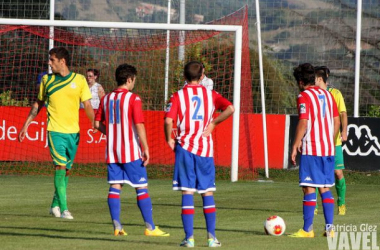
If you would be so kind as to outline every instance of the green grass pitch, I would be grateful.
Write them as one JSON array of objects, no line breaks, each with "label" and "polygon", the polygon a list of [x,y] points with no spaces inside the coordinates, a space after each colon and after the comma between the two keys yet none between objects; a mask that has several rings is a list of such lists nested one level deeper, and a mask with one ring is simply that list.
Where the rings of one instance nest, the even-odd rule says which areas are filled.
[{"label": "green grass pitch", "polygon": [[[177,249],[184,236],[180,214],[181,197],[180,192],[171,191],[171,180],[149,180],[149,189],[153,204],[153,214],[156,225],[171,233],[171,237],[144,237],[144,225],[136,201],[135,190],[125,185],[121,196],[122,206],[121,220],[129,236],[121,237],[114,237],[107,203],[108,185],[104,178],[71,177],[68,189],[68,206],[74,217],[73,221],[50,217],[48,212],[53,192],[53,176],[14,176],[0,175],[0,249],[142,249]],[[319,214],[314,218],[315,239],[300,239],[283,236],[277,237],[264,235],[263,220],[272,215],[278,215],[284,218],[287,226],[286,234],[293,233],[302,227],[302,192],[294,176],[289,178],[288,174],[279,174],[271,184],[252,181],[240,181],[235,183],[225,180],[217,180],[217,189],[215,196],[217,211],[217,235],[224,249],[317,249],[315,250],[328,249],[327,240],[322,236],[324,221],[321,204]],[[334,224],[348,224],[359,225],[365,223],[378,226],[378,233],[380,228],[379,205],[380,178],[366,182],[364,177],[356,177],[352,175],[347,178],[347,216],[335,216]],[[207,243],[201,196],[195,195],[195,243],[197,248],[206,248]],[[335,188],[332,193],[336,195]]]}]

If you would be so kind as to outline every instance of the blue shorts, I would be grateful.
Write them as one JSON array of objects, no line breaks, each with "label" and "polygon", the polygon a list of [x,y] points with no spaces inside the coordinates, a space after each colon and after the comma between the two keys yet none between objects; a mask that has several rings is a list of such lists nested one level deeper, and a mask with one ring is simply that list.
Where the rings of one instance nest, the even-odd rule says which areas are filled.
[{"label": "blue shorts", "polygon": [[132,162],[126,163],[112,163],[108,164],[108,184],[128,184],[133,187],[143,187],[148,185],[147,172],[142,160],[140,159]]},{"label": "blue shorts", "polygon": [[184,150],[181,146],[177,144],[175,148],[175,166],[173,180],[173,190],[187,191],[191,191],[200,193],[205,193],[209,191],[215,191],[215,168],[214,161],[213,157],[202,157],[191,153],[186,150]]},{"label": "blue shorts", "polygon": [[331,187],[335,185],[334,168],[335,163],[334,156],[320,157],[322,156],[301,155],[300,161],[299,176],[299,186],[322,187]]}]

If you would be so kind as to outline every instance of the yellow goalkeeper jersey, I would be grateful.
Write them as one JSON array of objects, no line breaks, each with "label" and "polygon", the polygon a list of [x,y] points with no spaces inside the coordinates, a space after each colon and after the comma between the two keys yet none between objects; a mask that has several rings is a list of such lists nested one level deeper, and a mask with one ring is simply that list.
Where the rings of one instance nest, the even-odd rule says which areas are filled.
[{"label": "yellow goalkeeper jersey", "polygon": [[[337,105],[338,111],[340,115],[343,112],[347,112],[345,104],[344,99],[341,93],[338,89],[329,87],[327,89],[332,95]],[[340,129],[335,139],[335,145],[338,146],[342,145],[341,136],[341,134]]]},{"label": "yellow goalkeeper jersey", "polygon": [[38,98],[40,101],[44,101],[47,108],[47,130],[62,133],[79,133],[79,110],[80,102],[88,100],[92,98],[87,82],[84,76],[73,72],[70,72],[67,76],[63,77],[57,74],[44,75],[41,82]]}]

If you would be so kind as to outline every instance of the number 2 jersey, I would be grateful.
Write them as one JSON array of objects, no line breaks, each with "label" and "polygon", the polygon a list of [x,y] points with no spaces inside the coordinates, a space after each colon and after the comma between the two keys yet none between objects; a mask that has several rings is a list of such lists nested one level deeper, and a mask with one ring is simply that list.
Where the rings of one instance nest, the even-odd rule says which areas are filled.
[{"label": "number 2 jersey", "polygon": [[141,100],[139,96],[130,92],[128,90],[119,88],[104,96],[101,101],[95,117],[95,121],[99,121],[104,123],[106,127],[107,146],[106,155],[106,163],[128,163],[137,160],[141,158],[141,147],[135,124],[144,123],[144,119]]},{"label": "number 2 jersey", "polygon": [[315,86],[311,86],[298,95],[297,104],[299,116],[299,119],[307,119],[307,129],[302,141],[302,155],[325,156],[334,156],[335,152],[334,135],[334,117],[338,117],[339,115],[335,101],[331,94],[327,91]]},{"label": "number 2 jersey", "polygon": [[173,94],[167,106],[165,117],[172,118],[176,124],[177,130],[177,135],[176,140],[182,148],[196,155],[204,157],[213,157],[213,142],[211,134],[206,137],[201,134],[213,119],[213,115],[216,110],[225,110],[231,103],[215,91],[207,89],[207,88],[201,85],[187,84],[184,88]]}]

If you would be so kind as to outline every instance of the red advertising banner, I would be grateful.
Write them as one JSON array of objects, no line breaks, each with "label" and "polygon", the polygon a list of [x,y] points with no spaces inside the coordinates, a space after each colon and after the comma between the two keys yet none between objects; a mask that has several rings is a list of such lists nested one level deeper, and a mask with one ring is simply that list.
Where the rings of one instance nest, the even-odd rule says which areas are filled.
[{"label": "red advertising banner", "polygon": [[[31,124],[30,124],[27,135],[22,143],[18,142],[17,137],[20,130],[25,120],[29,113],[30,108],[15,107],[0,107],[0,161],[51,161],[46,138],[47,133],[46,128],[46,111],[44,108]],[[241,114],[240,122],[239,155],[239,167],[249,168],[264,167],[263,135],[262,119],[260,114]],[[174,154],[166,144],[163,130],[164,116],[164,112],[160,111],[144,111],[145,121],[152,165],[153,164],[174,164]],[[84,111],[80,109],[80,142],[77,155],[75,161],[77,163],[103,163],[105,160],[105,155],[106,137],[99,132],[94,133]],[[271,168],[283,168],[283,163],[285,120],[285,115],[267,115],[267,123],[269,155],[269,164]],[[213,133],[215,154],[215,164],[219,166],[230,166],[231,162],[232,126],[232,117],[217,127]]]}]

